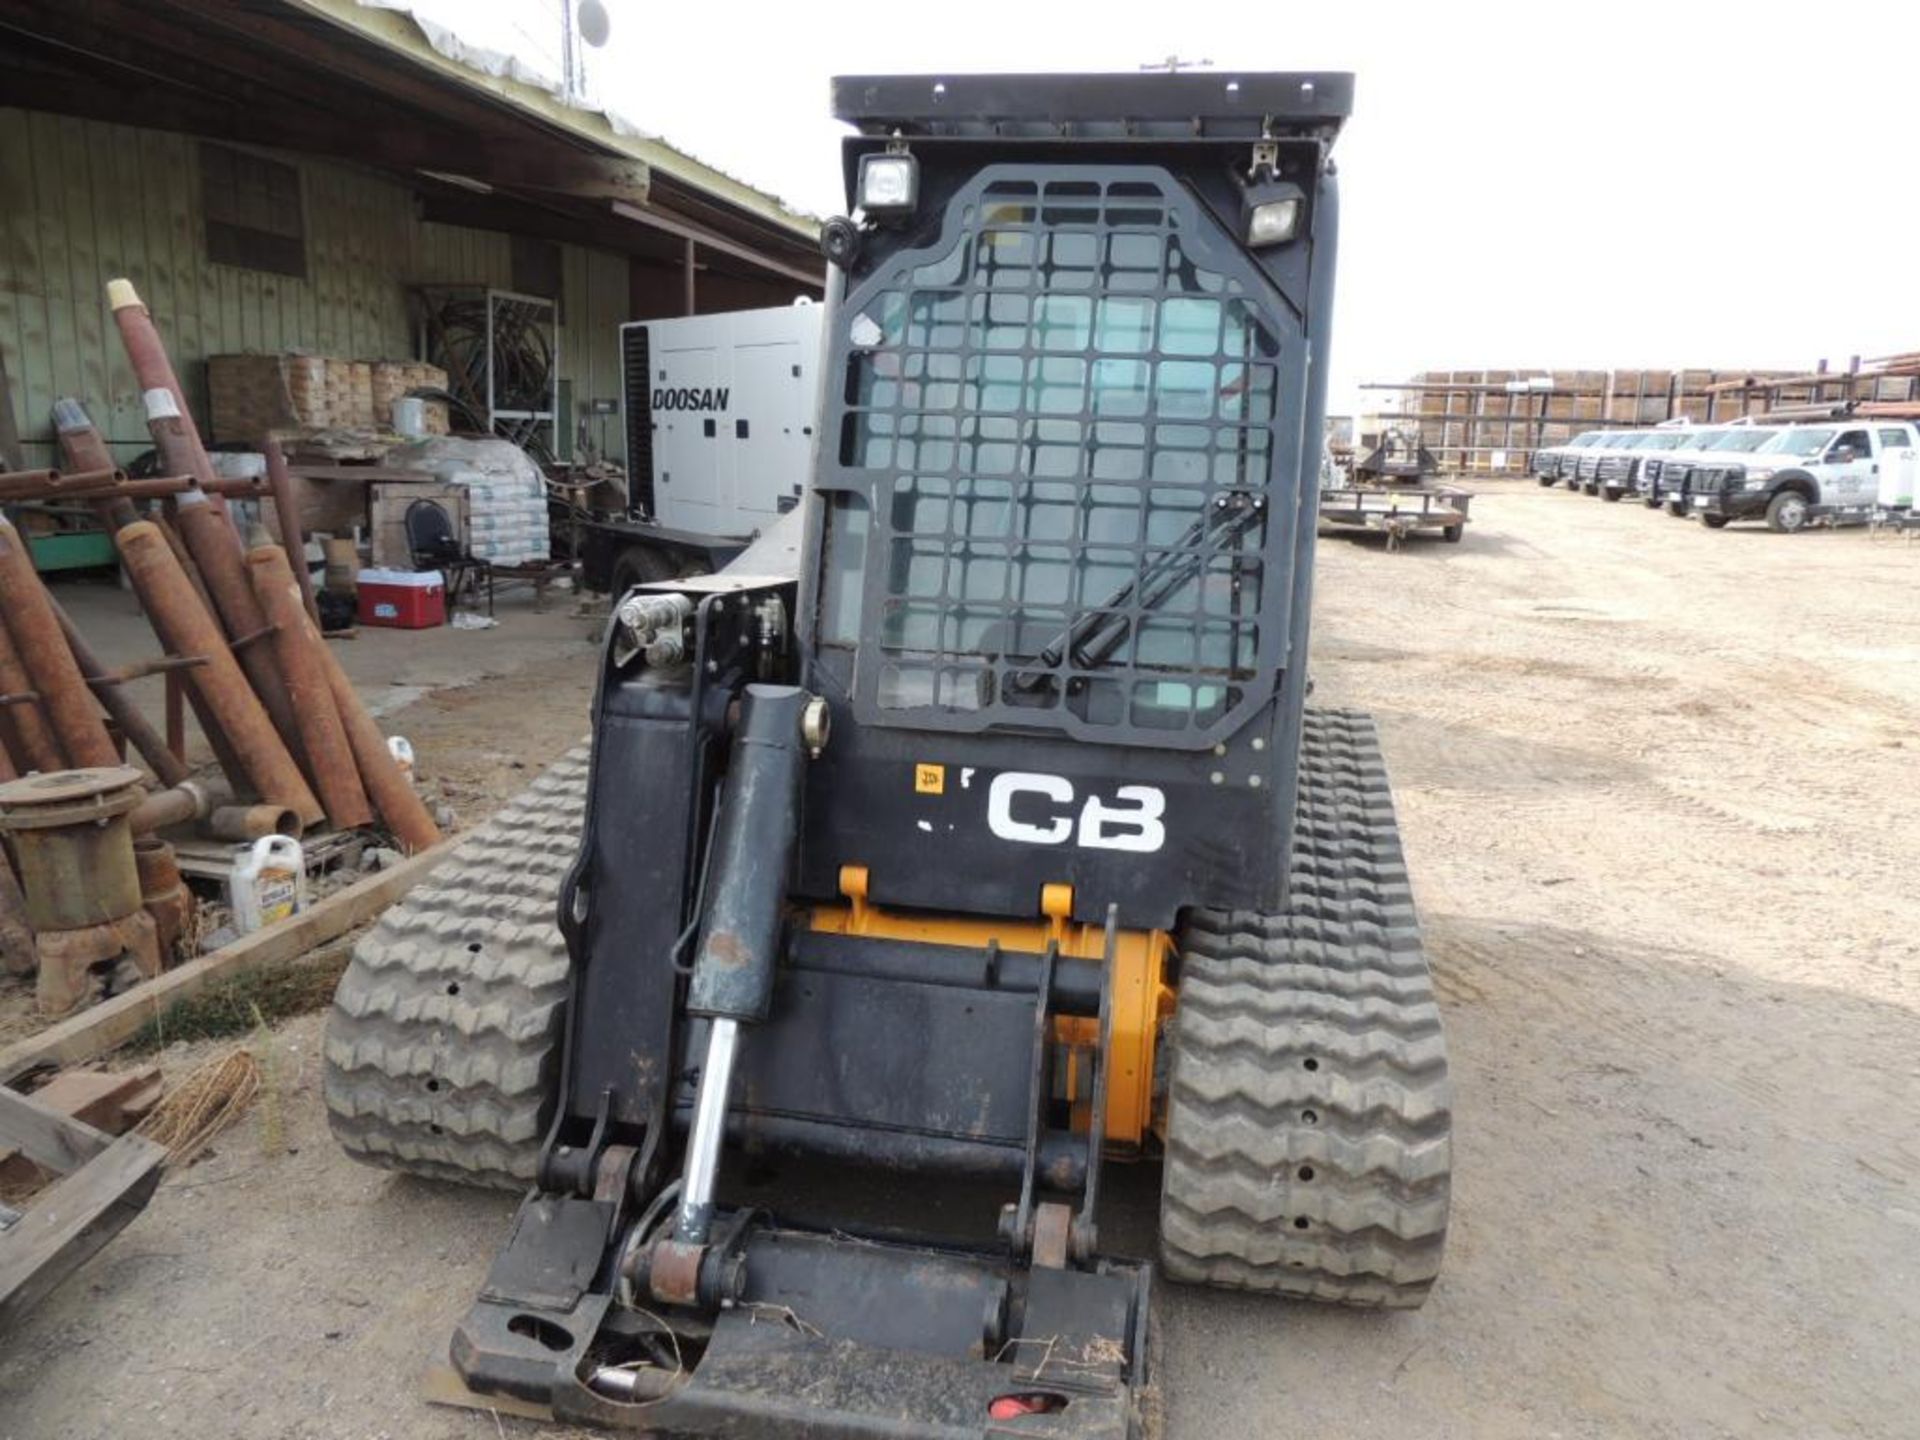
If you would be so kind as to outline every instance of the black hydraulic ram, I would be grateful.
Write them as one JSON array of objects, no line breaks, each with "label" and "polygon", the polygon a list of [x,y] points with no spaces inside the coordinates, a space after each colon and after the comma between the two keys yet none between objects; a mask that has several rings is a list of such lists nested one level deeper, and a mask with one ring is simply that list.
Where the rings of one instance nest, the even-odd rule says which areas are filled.
[{"label": "black hydraulic ram", "polygon": [[726,788],[719,810],[687,1013],[711,1020],[706,1057],[699,1084],[676,1224],[676,1239],[685,1246],[704,1246],[709,1236],[740,1024],[765,1022],[772,1000],[789,876],[797,834],[804,767],[809,753],[817,753],[825,739],[825,704],[798,687],[755,684],[746,687],[732,744]]}]

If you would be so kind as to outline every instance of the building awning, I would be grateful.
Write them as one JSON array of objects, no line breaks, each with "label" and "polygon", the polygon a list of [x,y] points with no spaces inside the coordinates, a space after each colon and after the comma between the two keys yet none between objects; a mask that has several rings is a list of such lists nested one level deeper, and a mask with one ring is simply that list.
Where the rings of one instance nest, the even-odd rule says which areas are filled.
[{"label": "building awning", "polygon": [[404,177],[422,197],[424,218],[582,244],[667,263],[684,264],[690,242],[710,271],[820,285],[817,223],[754,188],[652,138],[619,133],[604,116],[580,110],[510,77],[484,74],[436,51],[411,17],[338,0],[15,0],[0,17],[0,98],[16,106],[358,163]]}]

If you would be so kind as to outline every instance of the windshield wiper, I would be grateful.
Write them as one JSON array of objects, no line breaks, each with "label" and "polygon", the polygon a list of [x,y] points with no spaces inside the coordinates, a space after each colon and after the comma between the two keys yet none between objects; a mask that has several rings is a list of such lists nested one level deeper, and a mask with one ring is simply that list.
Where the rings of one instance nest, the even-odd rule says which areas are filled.
[{"label": "windshield wiper", "polygon": [[1034,667],[1012,672],[1006,683],[1025,694],[1059,678],[1053,671],[1068,657],[1077,670],[1099,669],[1125,639],[1130,616],[1115,611],[1140,596],[1135,608],[1141,615],[1155,611],[1199,572],[1207,557],[1204,546],[1217,539],[1237,539],[1265,514],[1265,498],[1258,495],[1240,492],[1218,498],[1214,511],[1195,520],[1169,550],[1097,605],[1081,615],[1034,656]]}]

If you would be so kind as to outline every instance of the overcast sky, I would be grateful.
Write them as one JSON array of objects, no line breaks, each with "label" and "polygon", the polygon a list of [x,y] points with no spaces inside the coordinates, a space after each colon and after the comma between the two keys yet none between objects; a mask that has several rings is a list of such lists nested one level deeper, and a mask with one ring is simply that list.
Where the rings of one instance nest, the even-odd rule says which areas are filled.
[{"label": "overcast sky", "polygon": [[[1345,200],[1334,349],[1338,408],[1354,382],[1446,367],[1793,366],[1920,348],[1920,126],[1920,5],[1852,6],[1827,12],[1747,4],[1533,3],[1235,5],[1196,0],[1068,5],[1038,0],[824,6],[610,0],[611,41],[586,57],[589,83],[600,102],[703,159],[820,214],[843,210],[827,84],[834,73],[1130,69],[1171,54],[1221,70],[1348,69],[1357,72],[1356,114],[1337,145]],[[528,10],[515,0],[462,0],[461,13]]]}]

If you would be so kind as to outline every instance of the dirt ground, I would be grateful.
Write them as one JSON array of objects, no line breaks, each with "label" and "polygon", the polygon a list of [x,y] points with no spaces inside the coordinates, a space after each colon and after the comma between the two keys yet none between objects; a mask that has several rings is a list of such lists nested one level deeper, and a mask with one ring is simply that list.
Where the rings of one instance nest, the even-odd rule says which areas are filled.
[{"label": "dirt ground", "polygon": [[[1920,1274],[1920,783],[1920,548],[1844,533],[1722,532],[1529,484],[1484,484],[1464,545],[1324,542],[1316,612],[1317,699],[1379,713],[1450,1031],[1456,1083],[1455,1217],[1446,1272],[1424,1311],[1398,1317],[1336,1312],[1162,1286],[1163,1383],[1172,1440],[1235,1436],[1528,1437],[1911,1436],[1920,1424]],[[318,1015],[283,1026],[276,1109],[289,1149],[267,1154],[256,1119],[164,1185],[151,1208],[0,1348],[0,1437],[34,1437],[492,1437],[536,1433],[514,1422],[426,1406],[417,1386],[502,1238],[512,1201],[356,1168],[330,1145],[317,1096]],[[479,797],[557,754],[583,729],[592,661],[578,646],[476,687],[438,689],[399,715],[428,767]],[[1105,1232],[1124,1246],[1148,1243],[1154,1177],[1135,1173],[1116,1185]]]}]

